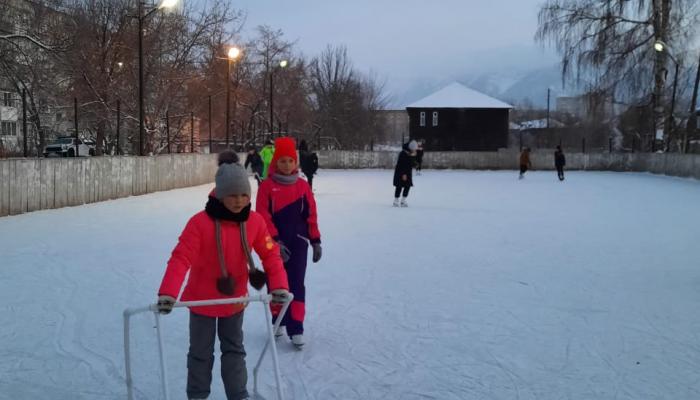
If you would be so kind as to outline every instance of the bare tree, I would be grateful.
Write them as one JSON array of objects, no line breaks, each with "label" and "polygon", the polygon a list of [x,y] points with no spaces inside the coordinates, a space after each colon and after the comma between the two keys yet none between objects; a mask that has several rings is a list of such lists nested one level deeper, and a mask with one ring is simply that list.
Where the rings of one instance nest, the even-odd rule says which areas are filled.
[{"label": "bare tree", "polygon": [[367,116],[366,127],[366,141],[368,138],[371,144],[378,140],[386,140],[381,135],[384,130],[382,125],[383,121],[378,112],[379,111],[385,109],[390,100],[385,92],[386,80],[381,80],[376,73],[371,72],[367,76],[363,77],[361,83],[361,88],[363,96],[363,101],[365,112],[362,113]]},{"label": "bare tree", "polygon": [[[145,151],[156,154],[168,148],[168,142],[189,143],[192,112],[201,130],[211,130],[214,137],[222,138],[224,133],[226,82],[230,82],[233,96],[230,132],[235,143],[256,142],[259,134],[278,132],[311,139],[310,135],[321,131],[338,139],[345,147],[360,148],[377,136],[378,128],[375,112],[386,105],[383,87],[375,75],[361,75],[354,70],[344,47],[329,48],[310,62],[294,52],[294,43],[284,39],[282,31],[265,26],[258,27],[256,35],[245,45],[241,45],[240,32],[245,16],[224,0],[214,0],[203,10],[189,3],[177,13],[154,12],[143,23],[143,58],[146,136],[143,145]],[[138,71],[140,62],[135,44],[139,36],[134,0],[47,0],[43,2],[21,2],[28,4],[42,4],[39,10],[55,18],[49,19],[34,11],[36,32],[0,33],[0,74],[10,78],[17,91],[28,90],[32,121],[43,145],[46,120],[40,117],[42,107],[71,105],[74,97],[79,100],[81,130],[96,137],[98,154],[113,152],[117,140],[115,119],[119,103],[123,148],[138,148],[138,137],[134,134],[138,119]],[[235,61],[232,73],[228,73],[227,47],[237,44],[243,49],[242,57]],[[285,69],[279,65],[280,60],[288,60]]]},{"label": "bare tree", "polygon": [[289,60],[291,56],[291,51],[294,44],[283,39],[283,32],[263,25],[257,28],[257,37],[248,45],[252,53],[250,61],[259,63],[259,67],[257,77],[261,90],[261,97],[267,99],[266,104],[269,110],[270,121],[268,119],[268,126],[269,132],[274,132],[275,128],[275,124],[280,114],[284,114],[284,112],[278,112],[278,107],[275,107],[274,98],[280,85],[275,85],[275,80],[284,79],[279,64],[282,60]]},{"label": "bare tree", "polygon": [[[128,44],[131,38],[129,14],[131,3],[127,0],[85,0],[74,3],[71,10],[70,19],[66,21],[65,29],[73,34],[74,40],[66,57],[62,60],[72,79],[71,94],[79,99],[81,104],[85,104],[81,109],[82,114],[89,117],[95,129],[97,155],[103,154],[105,144],[111,145],[115,142],[113,123],[117,100],[130,99],[132,94],[132,85],[129,84],[130,76],[126,73],[129,69],[129,60],[134,60]],[[135,120],[132,102],[124,101],[121,109],[128,119]],[[107,135],[108,128],[112,134]]]},{"label": "bare tree", "polygon": [[377,115],[375,111],[384,107],[386,100],[383,93],[383,86],[374,75],[364,76],[355,71],[347,52],[347,48],[343,46],[336,47],[328,46],[320,55],[312,60],[309,67],[309,75],[311,94],[316,113],[315,123],[320,129],[318,134],[325,133],[335,137],[344,147],[355,148],[366,148],[375,137],[378,127]]},{"label": "bare tree", "polygon": [[3,2],[0,6],[0,14],[5,25],[12,26],[13,19],[22,23],[15,26],[16,32],[3,32],[0,36],[0,78],[4,78],[14,90],[17,98],[21,98],[22,94],[26,94],[27,116],[30,127],[35,134],[33,144],[38,154],[46,143],[46,125],[51,122],[42,119],[42,114],[46,114],[55,103],[55,96],[62,82],[55,74],[53,61],[56,54],[62,52],[65,46],[66,37],[58,27],[63,17],[56,9],[61,3],[53,0],[51,8],[42,2],[21,2],[15,3]]},{"label": "bare tree", "polygon": [[337,47],[328,46],[320,55],[311,61],[309,76],[317,116],[315,121],[321,128],[321,132],[328,132],[346,146],[355,145],[352,136],[354,130],[352,126],[353,122],[348,120],[347,116],[352,114],[351,108],[358,106],[361,102],[359,83],[352,65],[347,53],[347,48],[343,46]]},{"label": "bare tree", "polygon": [[[147,152],[158,153],[167,149],[167,141],[189,143],[190,112],[197,112],[197,119],[207,116],[209,76],[218,62],[213,48],[233,35],[231,28],[240,24],[241,14],[233,10],[227,1],[217,0],[202,11],[190,4],[176,13],[156,13],[144,21],[144,48],[143,67],[144,71],[146,136],[144,146]],[[117,98],[121,101],[121,111],[132,127],[138,116],[138,60],[136,46],[138,32],[134,17],[134,2],[129,0],[77,0],[70,11],[72,24],[69,28],[75,40],[66,63],[71,74],[75,94],[80,97],[85,109],[92,115],[99,147],[103,142],[112,147],[115,141],[113,122]],[[165,133],[165,115],[173,116],[171,136]],[[136,136],[127,136],[132,145],[136,144]]]},{"label": "bare tree", "polygon": [[[666,78],[668,74],[669,57],[667,51],[655,52],[653,45],[656,41],[662,41],[674,49],[676,57],[682,60],[683,52],[695,31],[698,18],[698,3],[693,0],[547,0],[539,12],[539,26],[535,38],[542,43],[553,43],[562,56],[562,75],[565,82],[572,79],[579,82],[583,81],[593,85],[599,92],[624,94],[628,99],[639,101],[645,98],[650,100],[656,113],[656,121],[663,121],[668,105]],[[665,123],[666,137],[670,134],[670,125]]]}]

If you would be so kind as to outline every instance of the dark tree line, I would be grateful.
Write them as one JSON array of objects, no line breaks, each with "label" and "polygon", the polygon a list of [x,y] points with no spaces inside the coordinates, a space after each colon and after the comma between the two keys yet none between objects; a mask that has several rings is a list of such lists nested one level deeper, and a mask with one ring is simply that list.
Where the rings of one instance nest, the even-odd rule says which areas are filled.
[{"label": "dark tree line", "polygon": [[[355,71],[344,46],[330,46],[319,56],[306,58],[297,51],[295,43],[286,40],[282,32],[266,26],[258,27],[253,37],[245,39],[240,35],[246,15],[226,0],[215,0],[202,9],[185,0],[176,11],[157,10],[144,19],[143,43],[145,150],[154,154],[166,152],[168,139],[177,146],[189,143],[191,122],[194,118],[199,145],[206,146],[210,129],[215,142],[225,140],[226,82],[229,78],[229,134],[232,145],[255,144],[270,136],[289,135],[307,139],[312,144],[325,144],[330,137],[343,148],[359,148],[369,142],[379,128],[374,112],[386,103],[382,86],[375,77]],[[17,100],[26,92],[30,136],[37,153],[53,136],[73,134],[73,99],[78,98],[79,132],[96,140],[98,154],[138,154],[138,25],[135,0],[47,0],[43,1],[3,0],[0,4],[0,89],[11,90]],[[241,56],[232,63],[231,74],[227,77],[229,65],[226,55],[231,45],[240,48]],[[120,137],[117,137],[117,115],[119,115]],[[279,66],[282,60],[288,61],[285,67]]]}]

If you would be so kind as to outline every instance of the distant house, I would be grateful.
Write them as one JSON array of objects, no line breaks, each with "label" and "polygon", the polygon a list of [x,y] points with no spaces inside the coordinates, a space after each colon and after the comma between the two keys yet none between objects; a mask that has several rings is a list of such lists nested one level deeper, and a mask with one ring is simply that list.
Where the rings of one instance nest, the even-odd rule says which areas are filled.
[{"label": "distant house", "polygon": [[409,134],[411,139],[425,139],[427,151],[494,151],[508,146],[509,112],[512,106],[455,82],[444,88],[406,107],[409,117]]},{"label": "distant house", "polygon": [[[1,86],[2,78],[0,78],[0,149],[4,149],[15,150],[19,149],[19,136],[21,133],[18,104],[16,97],[11,89],[5,89]],[[4,87],[10,87],[8,85]]]}]

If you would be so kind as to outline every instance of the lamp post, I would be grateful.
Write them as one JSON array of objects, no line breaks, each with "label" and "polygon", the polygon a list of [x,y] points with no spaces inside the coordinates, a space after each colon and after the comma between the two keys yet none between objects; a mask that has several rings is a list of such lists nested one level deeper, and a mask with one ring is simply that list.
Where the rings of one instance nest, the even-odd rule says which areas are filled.
[{"label": "lamp post", "polygon": [[232,62],[236,60],[240,54],[240,49],[234,46],[228,50],[227,55],[228,65],[226,79],[226,104],[225,121],[226,143],[226,148],[229,149],[230,139],[230,113],[229,115],[230,107],[230,90],[231,68]]},{"label": "lamp post", "polygon": [[660,40],[656,40],[654,44],[655,51],[660,52],[665,52],[671,59],[675,63],[675,67],[673,87],[672,96],[669,119],[669,138],[673,131],[675,123],[674,117],[675,99],[676,97],[677,81],[679,69],[679,64],[678,62],[671,52],[669,46],[664,42]]},{"label": "lamp post", "polygon": [[699,58],[698,65],[694,85],[692,96],[691,98],[690,115],[687,122],[685,135],[684,140],[684,153],[688,152],[690,141],[695,135],[695,131],[697,128],[697,114],[700,113],[700,109],[697,106],[697,102],[698,92],[700,85],[700,60]]},{"label": "lamp post", "polygon": [[550,103],[551,89],[549,86],[547,89],[547,109],[546,124],[546,128],[549,129],[550,127]]},{"label": "lamp post", "polygon": [[[274,83],[273,76],[275,71],[277,67],[273,67],[270,72],[269,77],[270,82],[269,105],[269,119],[270,133],[272,137],[274,129],[273,103],[274,91]],[[279,64],[279,68],[285,68],[288,64],[288,60],[281,60]]]},{"label": "lamp post", "polygon": [[138,46],[139,90],[139,155],[144,156],[144,134],[145,130],[144,125],[144,89],[143,66],[143,22],[155,12],[161,9],[172,8],[176,5],[178,0],[163,0],[160,5],[152,9],[145,14],[143,8],[143,0],[138,0],[137,2],[138,6],[137,15],[132,17],[138,18]]}]

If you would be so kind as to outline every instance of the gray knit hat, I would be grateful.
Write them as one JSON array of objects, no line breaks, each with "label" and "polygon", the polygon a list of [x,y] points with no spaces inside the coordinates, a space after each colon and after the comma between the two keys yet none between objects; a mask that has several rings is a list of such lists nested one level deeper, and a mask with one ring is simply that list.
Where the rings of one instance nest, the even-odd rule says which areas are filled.
[{"label": "gray knit hat", "polygon": [[417,142],[415,140],[411,140],[408,145],[408,149],[413,152],[414,151],[416,151],[418,146]]},{"label": "gray knit hat", "polygon": [[250,198],[251,194],[251,188],[246,170],[240,164],[222,164],[218,169],[215,178],[215,197],[220,200],[228,196],[236,194],[247,194]]}]

